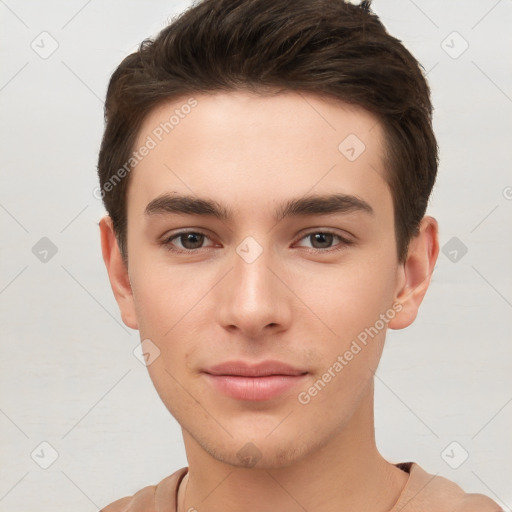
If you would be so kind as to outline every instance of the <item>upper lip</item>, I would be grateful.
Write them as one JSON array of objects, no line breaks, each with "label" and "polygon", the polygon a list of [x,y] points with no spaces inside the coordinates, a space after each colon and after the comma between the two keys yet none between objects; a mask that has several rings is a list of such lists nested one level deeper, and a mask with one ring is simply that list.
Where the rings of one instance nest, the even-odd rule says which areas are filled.
[{"label": "upper lip", "polygon": [[296,368],[288,364],[282,362],[269,360],[254,364],[252,364],[242,361],[228,361],[205,369],[204,372],[213,375],[226,375],[252,377],[261,377],[273,375],[286,375],[293,376],[306,374],[307,371]]}]

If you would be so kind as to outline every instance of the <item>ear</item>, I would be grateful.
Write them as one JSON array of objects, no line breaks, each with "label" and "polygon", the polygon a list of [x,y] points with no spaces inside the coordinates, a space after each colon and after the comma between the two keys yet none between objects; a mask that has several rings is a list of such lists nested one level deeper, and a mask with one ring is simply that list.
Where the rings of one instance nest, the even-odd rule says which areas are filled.
[{"label": "ear", "polygon": [[398,313],[387,325],[393,329],[401,329],[407,327],[415,320],[421,303],[428,288],[439,252],[438,229],[438,223],[433,217],[425,216],[420,223],[419,232],[410,242],[406,261],[399,267],[398,283],[395,301],[401,304],[402,308]]},{"label": "ear", "polygon": [[118,304],[123,322],[129,327],[133,329],[138,329],[138,326],[132,290],[127,267],[122,259],[118,244],[113,227],[112,219],[107,215],[100,220],[99,224],[101,236],[101,243],[103,259],[107,270],[111,286],[116,300]]}]

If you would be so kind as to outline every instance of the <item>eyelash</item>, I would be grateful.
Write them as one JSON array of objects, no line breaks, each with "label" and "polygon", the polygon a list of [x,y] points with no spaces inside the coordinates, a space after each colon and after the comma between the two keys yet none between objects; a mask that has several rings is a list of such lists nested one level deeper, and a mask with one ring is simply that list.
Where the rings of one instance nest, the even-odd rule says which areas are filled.
[{"label": "eyelash", "polygon": [[[354,245],[354,241],[345,238],[338,234],[328,230],[320,230],[316,231],[312,231],[304,235],[296,241],[300,241],[315,234],[325,234],[332,235],[340,240],[341,243],[334,247],[325,249],[311,248],[306,248],[310,252],[317,254],[333,253],[343,249],[346,246]],[[168,251],[179,254],[191,254],[195,253],[201,249],[209,249],[206,247],[201,247],[197,249],[177,249],[172,246],[172,241],[184,235],[193,234],[203,235],[204,237],[209,238],[206,234],[199,231],[193,231],[184,231],[170,235],[171,236],[165,238],[161,243]]]}]

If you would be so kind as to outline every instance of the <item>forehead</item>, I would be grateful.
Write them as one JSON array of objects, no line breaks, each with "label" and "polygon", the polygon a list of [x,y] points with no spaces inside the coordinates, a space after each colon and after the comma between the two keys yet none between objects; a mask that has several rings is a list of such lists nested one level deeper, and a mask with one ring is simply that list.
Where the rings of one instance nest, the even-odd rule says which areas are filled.
[{"label": "forehead", "polygon": [[141,127],[134,150],[150,147],[136,164],[131,177],[128,199],[140,211],[151,200],[163,192],[179,192],[215,196],[219,201],[232,204],[237,198],[240,203],[300,194],[332,192],[335,187],[338,192],[357,195],[364,194],[367,202],[378,201],[383,192],[389,194],[384,176],[383,128],[372,114],[359,107],[305,93],[289,92],[262,95],[250,92],[234,92],[185,96],[163,103],[149,113]]}]

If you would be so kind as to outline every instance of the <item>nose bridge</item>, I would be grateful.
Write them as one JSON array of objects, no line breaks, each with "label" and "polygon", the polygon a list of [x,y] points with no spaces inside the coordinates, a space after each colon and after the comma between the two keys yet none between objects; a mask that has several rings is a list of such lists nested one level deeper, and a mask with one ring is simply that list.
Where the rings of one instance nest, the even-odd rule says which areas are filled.
[{"label": "nose bridge", "polygon": [[234,291],[237,296],[237,304],[243,309],[247,309],[247,312],[259,310],[260,313],[270,308],[274,293],[275,283],[270,282],[275,278],[268,268],[271,264],[271,251],[268,247],[268,245],[264,248],[254,237],[250,236],[242,241],[235,250],[233,276]]},{"label": "nose bridge", "polygon": [[285,288],[270,269],[276,266],[273,261],[272,250],[262,245],[254,237],[248,236],[235,249],[231,259],[232,269],[229,273],[228,278],[224,284],[217,309],[219,322],[225,327],[235,326],[249,336],[254,337],[263,333],[263,329],[270,325],[283,325],[289,320],[289,312]]},{"label": "nose bridge", "polygon": [[267,304],[271,301],[273,293],[272,289],[274,285],[270,282],[275,278],[268,268],[271,264],[271,259],[270,250],[257,247],[254,242],[248,241],[239,245],[236,250],[237,255],[234,258],[233,278],[234,284],[234,288],[239,295],[238,300],[240,305],[248,305],[252,302],[267,300],[263,301]]}]

